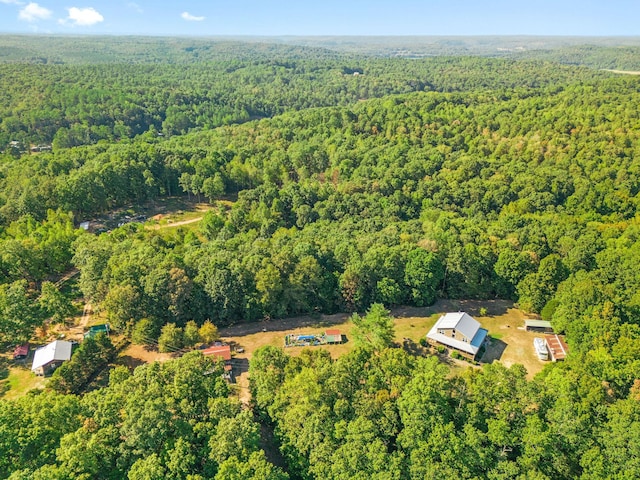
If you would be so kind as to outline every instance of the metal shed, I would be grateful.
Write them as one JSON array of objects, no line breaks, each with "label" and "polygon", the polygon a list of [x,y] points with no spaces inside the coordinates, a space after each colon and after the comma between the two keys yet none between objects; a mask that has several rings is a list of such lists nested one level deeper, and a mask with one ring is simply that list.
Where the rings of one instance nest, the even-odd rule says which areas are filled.
[{"label": "metal shed", "polygon": [[525,319],[525,330],[527,331],[545,333],[553,333],[554,331],[551,322],[543,320],[531,319]]}]

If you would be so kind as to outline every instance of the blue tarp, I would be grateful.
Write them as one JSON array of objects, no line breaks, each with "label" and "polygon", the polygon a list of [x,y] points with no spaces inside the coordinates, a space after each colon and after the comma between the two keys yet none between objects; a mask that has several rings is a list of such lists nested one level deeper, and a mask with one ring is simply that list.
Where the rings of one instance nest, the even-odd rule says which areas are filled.
[{"label": "blue tarp", "polygon": [[299,340],[305,341],[306,340],[315,340],[316,338],[316,336],[314,335],[300,335],[296,338]]}]

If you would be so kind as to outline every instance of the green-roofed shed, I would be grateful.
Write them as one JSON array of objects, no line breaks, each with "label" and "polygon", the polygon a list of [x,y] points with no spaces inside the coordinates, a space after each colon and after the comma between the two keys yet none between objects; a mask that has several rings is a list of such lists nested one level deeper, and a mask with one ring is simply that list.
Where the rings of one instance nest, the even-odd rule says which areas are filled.
[{"label": "green-roofed shed", "polygon": [[525,330],[527,331],[547,333],[553,333],[553,328],[551,322],[543,320],[531,319],[525,319]]},{"label": "green-roofed shed", "polygon": [[100,333],[104,333],[109,336],[110,331],[109,324],[99,324],[101,325],[97,325],[90,327],[90,329],[84,334],[84,338],[91,338],[95,336]]}]

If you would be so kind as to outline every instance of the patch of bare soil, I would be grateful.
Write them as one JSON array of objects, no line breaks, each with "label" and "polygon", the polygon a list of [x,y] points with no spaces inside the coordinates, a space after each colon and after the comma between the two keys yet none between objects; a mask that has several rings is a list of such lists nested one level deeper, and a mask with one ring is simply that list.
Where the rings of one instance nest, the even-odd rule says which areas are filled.
[{"label": "patch of bare soil", "polygon": [[152,363],[157,361],[161,363],[176,357],[175,355],[168,353],[161,353],[157,351],[141,345],[130,344],[120,355],[120,363],[132,368],[136,367],[143,364]]},{"label": "patch of bare soil", "polygon": [[546,363],[538,359],[533,346],[533,339],[537,337],[543,337],[543,334],[524,331],[524,321],[527,316],[520,310],[512,308],[502,315],[493,317],[482,317],[478,318],[484,328],[488,329],[491,337],[489,346],[481,359],[481,363],[490,363],[497,361],[508,367],[517,364],[522,364],[527,369],[529,379],[542,370]]}]

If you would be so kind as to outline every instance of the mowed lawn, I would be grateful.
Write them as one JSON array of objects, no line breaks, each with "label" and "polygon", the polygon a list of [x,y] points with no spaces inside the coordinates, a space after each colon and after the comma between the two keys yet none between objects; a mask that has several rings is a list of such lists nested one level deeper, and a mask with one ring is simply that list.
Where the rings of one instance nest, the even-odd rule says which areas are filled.
[{"label": "mowed lawn", "polygon": [[8,377],[2,381],[7,391],[0,397],[4,399],[15,399],[24,395],[29,391],[38,388],[42,388],[44,385],[44,378],[36,376],[29,368],[30,364],[27,366],[14,366],[10,367]]},{"label": "mowed lawn", "polygon": [[[524,331],[525,313],[515,308],[511,302],[499,300],[489,301],[470,301],[440,300],[433,306],[421,308],[413,307],[403,307],[392,310],[392,314],[395,318],[396,343],[401,344],[406,338],[418,343],[443,313],[454,311],[465,311],[478,320],[489,332],[491,339],[490,346],[479,362],[484,363],[500,362],[507,367],[517,363],[524,365],[530,378],[543,369],[545,363],[538,359],[533,348],[533,339],[538,335]],[[230,343],[235,349],[242,348],[245,352],[233,354],[235,363],[240,365],[248,363],[256,349],[267,345],[284,347],[284,337],[288,334],[320,334],[329,329],[339,329],[346,341],[343,345],[330,345],[311,347],[287,347],[284,352],[296,357],[306,348],[327,350],[334,359],[354,349],[352,331],[354,327],[348,314],[335,315],[323,315],[316,318],[306,317],[237,325],[220,330],[223,340]],[[238,379],[238,384],[241,390],[245,390],[248,385],[246,371],[242,372]],[[472,364],[465,362],[455,362],[460,368]],[[485,315],[480,315],[481,308],[487,311]],[[241,397],[246,398],[246,392],[241,392]]]}]

